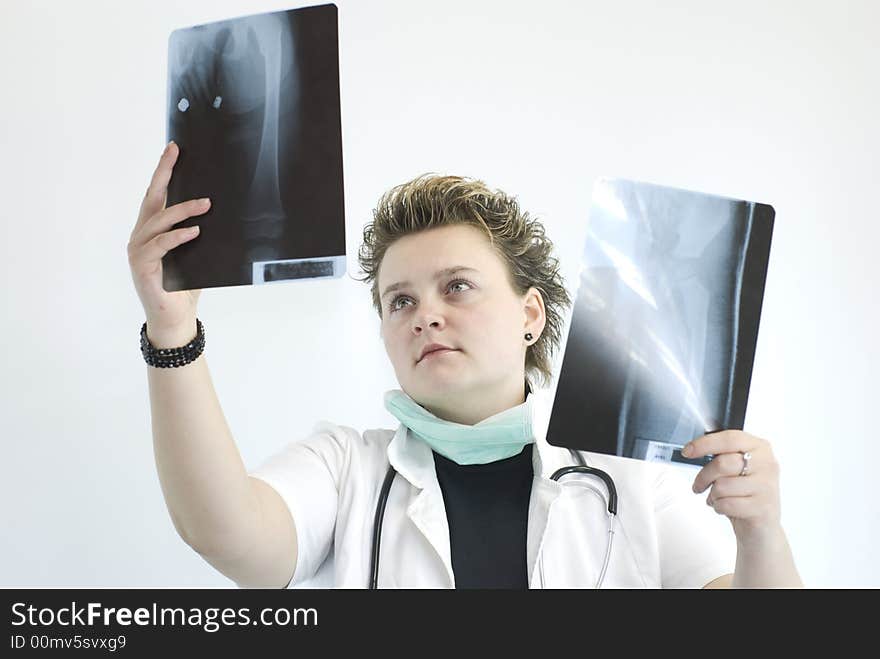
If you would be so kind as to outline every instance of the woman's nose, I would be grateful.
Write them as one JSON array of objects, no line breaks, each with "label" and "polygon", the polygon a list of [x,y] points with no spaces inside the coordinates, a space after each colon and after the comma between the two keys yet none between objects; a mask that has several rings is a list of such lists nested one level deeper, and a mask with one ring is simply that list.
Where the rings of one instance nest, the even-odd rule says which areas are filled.
[{"label": "woman's nose", "polygon": [[442,318],[435,316],[423,316],[421,319],[417,320],[414,324],[413,330],[417,333],[421,332],[426,327],[430,327],[436,329],[441,328],[443,324]]},{"label": "woman's nose", "polygon": [[429,308],[423,305],[414,316],[413,325],[413,331],[417,333],[421,332],[425,327],[431,327],[435,329],[440,328],[444,325],[445,321],[441,313],[435,308]]}]

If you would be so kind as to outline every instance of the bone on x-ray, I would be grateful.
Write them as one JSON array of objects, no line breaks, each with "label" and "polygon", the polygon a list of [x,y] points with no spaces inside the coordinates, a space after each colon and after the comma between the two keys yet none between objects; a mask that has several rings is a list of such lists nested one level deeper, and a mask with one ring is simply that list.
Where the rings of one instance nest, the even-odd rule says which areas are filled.
[{"label": "bone on x-ray", "polygon": [[743,428],[754,357],[775,212],[769,205],[621,179],[599,179],[594,187],[577,293],[547,434],[549,444],[630,458],[700,466],[710,459],[688,460],[679,453],[683,444],[710,431]]},{"label": "bone on x-ray", "polygon": [[259,14],[175,30],[170,34],[168,48],[167,139],[176,141],[181,150],[168,187],[167,205],[207,196],[213,201],[205,216],[197,215],[177,224],[178,228],[199,224],[200,236],[173,249],[163,259],[163,287],[168,291],[214,287],[288,282],[299,279],[343,276],[346,271],[338,49],[338,19],[335,4]]}]

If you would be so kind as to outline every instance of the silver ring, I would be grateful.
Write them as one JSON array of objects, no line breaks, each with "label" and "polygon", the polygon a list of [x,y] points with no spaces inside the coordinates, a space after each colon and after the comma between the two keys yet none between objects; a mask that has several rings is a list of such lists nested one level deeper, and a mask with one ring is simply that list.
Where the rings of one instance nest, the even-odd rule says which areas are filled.
[{"label": "silver ring", "polygon": [[743,466],[739,476],[743,476],[747,475],[749,469],[749,465],[751,457],[751,452],[741,452],[743,459]]}]

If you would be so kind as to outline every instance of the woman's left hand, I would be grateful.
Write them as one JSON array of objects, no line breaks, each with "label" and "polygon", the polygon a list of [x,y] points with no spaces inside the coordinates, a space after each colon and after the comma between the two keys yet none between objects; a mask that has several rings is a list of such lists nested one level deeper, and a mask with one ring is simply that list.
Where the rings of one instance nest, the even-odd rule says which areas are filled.
[{"label": "woman's left hand", "polygon": [[[690,459],[711,455],[715,457],[699,471],[693,485],[694,493],[700,493],[711,487],[706,501],[716,512],[729,518],[738,541],[743,542],[759,540],[768,533],[778,531],[781,527],[779,484],[779,466],[774,456],[769,442],[739,430],[726,430],[704,435],[692,441],[683,448],[682,455]],[[746,452],[750,455],[747,472],[743,474]]]}]

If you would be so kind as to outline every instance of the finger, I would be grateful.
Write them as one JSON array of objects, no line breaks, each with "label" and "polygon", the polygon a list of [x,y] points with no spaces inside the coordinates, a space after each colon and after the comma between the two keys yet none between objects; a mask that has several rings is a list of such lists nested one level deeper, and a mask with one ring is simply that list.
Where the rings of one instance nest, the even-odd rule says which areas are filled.
[{"label": "finger", "polygon": [[203,214],[211,208],[211,200],[208,198],[192,199],[181,202],[163,210],[148,220],[145,227],[145,234],[150,240],[154,236],[169,230],[176,224],[190,217]]},{"label": "finger", "polygon": [[135,245],[147,243],[157,236],[168,231],[176,224],[190,217],[203,214],[210,209],[210,200],[205,201],[200,200],[188,200],[172,206],[151,217],[132,241]]},{"label": "finger", "polygon": [[[716,454],[710,462],[699,471],[692,486],[695,493],[701,493],[720,478],[727,477],[739,477],[744,464],[744,459],[742,454],[738,452]],[[756,465],[756,460],[753,454],[750,460],[750,473],[743,477],[745,478],[753,473]]]},{"label": "finger", "polygon": [[745,519],[760,517],[763,513],[762,507],[758,502],[756,497],[750,496],[745,497],[725,497],[712,502],[710,506],[714,509],[716,513],[732,518]]},{"label": "finger", "polygon": [[724,498],[735,497],[754,496],[761,493],[761,489],[760,484],[753,479],[734,477],[721,477],[714,482],[709,490],[706,501],[708,505],[713,505],[711,503]]},{"label": "finger", "polygon": [[704,435],[691,441],[683,447],[681,453],[689,459],[729,452],[742,452],[751,451],[762,445],[763,440],[739,430],[725,430]]},{"label": "finger", "polygon": [[145,266],[148,264],[151,267],[158,263],[168,252],[183,243],[195,238],[199,233],[199,226],[187,227],[160,234],[148,242],[139,249],[136,258],[138,263]]},{"label": "finger", "polygon": [[167,145],[160,158],[142,202],[135,231],[151,217],[164,209],[168,186],[179,151],[178,146],[172,141]]}]

